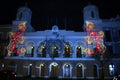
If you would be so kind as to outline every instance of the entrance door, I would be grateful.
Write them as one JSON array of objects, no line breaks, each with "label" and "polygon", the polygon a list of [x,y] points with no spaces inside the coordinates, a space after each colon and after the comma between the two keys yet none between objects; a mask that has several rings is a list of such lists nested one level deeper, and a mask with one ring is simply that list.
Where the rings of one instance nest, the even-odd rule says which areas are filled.
[{"label": "entrance door", "polygon": [[79,63],[76,67],[76,76],[79,77],[83,77],[83,70],[82,72],[83,66],[80,64]]},{"label": "entrance door", "polygon": [[45,66],[42,62],[42,64],[40,64],[39,68],[38,66],[39,70],[39,77],[44,77],[45,75]]},{"label": "entrance door", "polygon": [[58,75],[58,64],[54,62],[55,63],[51,63],[50,66],[50,77],[57,77]]},{"label": "entrance door", "polygon": [[71,69],[72,69],[70,64],[65,64],[63,67],[63,77],[66,78],[70,78],[72,76]]}]

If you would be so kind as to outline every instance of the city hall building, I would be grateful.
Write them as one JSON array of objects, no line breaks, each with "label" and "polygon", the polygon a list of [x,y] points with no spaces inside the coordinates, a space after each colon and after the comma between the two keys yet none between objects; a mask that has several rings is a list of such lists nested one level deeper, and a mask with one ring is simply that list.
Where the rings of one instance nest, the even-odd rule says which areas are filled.
[{"label": "city hall building", "polygon": [[[25,37],[25,40],[23,44],[17,44],[17,47],[20,48],[24,47],[26,50],[25,54],[21,53],[20,55],[15,55],[13,54],[10,56],[7,55],[7,47],[5,44],[4,49],[4,59],[1,59],[0,64],[0,69],[9,69],[13,70],[17,72],[17,76],[23,76],[40,77],[47,78],[51,77],[62,78],[72,78],[77,79],[75,78],[85,79],[83,78],[92,79],[98,79],[104,76],[105,79],[111,79],[120,69],[119,65],[120,63],[120,17],[113,18],[109,19],[100,19],[99,16],[99,12],[98,8],[94,5],[89,5],[85,7],[84,6],[83,12],[84,24],[87,20],[92,22],[98,27],[102,30],[104,31],[104,40],[103,40],[106,47],[106,50],[105,55],[101,60],[101,57],[97,56],[98,57],[93,57],[88,54],[84,53],[83,47],[91,48],[94,46],[91,44],[87,44],[86,41],[86,36],[88,35],[85,29],[85,26],[83,25],[84,32],[78,32],[67,30],[63,30],[59,29],[59,26],[55,25],[51,26],[51,30],[37,31],[35,31],[33,27],[31,25],[31,18],[32,14],[31,10],[27,7],[20,7],[17,12],[16,20],[14,20],[12,24],[9,28],[11,28],[6,32],[17,31],[17,27],[19,23],[25,21],[27,22],[26,27],[27,27],[25,32],[23,36]],[[2,38],[2,29],[0,29],[1,30],[0,35]],[[11,40],[9,39],[10,40],[5,40],[7,41]],[[3,29],[4,30],[5,26]]]}]

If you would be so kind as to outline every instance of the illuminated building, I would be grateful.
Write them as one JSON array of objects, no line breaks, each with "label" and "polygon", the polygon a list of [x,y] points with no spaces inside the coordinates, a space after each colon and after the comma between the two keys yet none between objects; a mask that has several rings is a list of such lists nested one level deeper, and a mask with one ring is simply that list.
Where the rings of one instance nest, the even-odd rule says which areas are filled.
[{"label": "illuminated building", "polygon": [[[58,25],[53,25],[51,30],[40,31],[36,31],[32,28],[31,23],[31,19],[32,13],[30,9],[26,7],[22,7],[18,9],[16,20],[14,20],[11,29],[11,31],[17,31],[17,27],[19,23],[26,21],[27,21],[26,27],[27,25],[26,31],[23,36],[25,37],[25,40],[23,44],[17,44],[18,49],[19,48],[25,48],[26,52],[24,53],[20,53],[19,55],[15,55],[13,52],[12,55],[8,56],[7,52],[5,50],[5,56],[4,60],[1,60],[1,64],[3,65],[4,63],[4,67],[1,66],[1,69],[4,68],[15,70],[17,72],[17,76],[24,76],[39,77],[43,77],[47,78],[51,77],[64,78],[81,78],[96,79],[101,78],[101,77],[104,72],[104,78],[108,79],[112,77],[115,73],[117,71],[120,69],[118,66],[120,63],[119,53],[120,45],[120,19],[119,17],[107,20],[101,19],[99,17],[99,12],[97,7],[93,5],[89,5],[84,8],[83,12],[84,22],[89,21],[93,23],[97,27],[96,31],[103,30],[105,35],[104,39],[104,43],[106,46],[106,50],[105,55],[102,59],[100,56],[96,55],[94,57],[92,56],[88,53],[89,49],[88,48],[94,49],[93,48],[93,46],[87,37],[88,43],[86,42],[86,38],[88,35],[86,30],[85,29],[85,25],[83,26],[84,30],[84,32],[79,32],[64,30],[60,30]],[[92,36],[95,33],[91,33]]]}]

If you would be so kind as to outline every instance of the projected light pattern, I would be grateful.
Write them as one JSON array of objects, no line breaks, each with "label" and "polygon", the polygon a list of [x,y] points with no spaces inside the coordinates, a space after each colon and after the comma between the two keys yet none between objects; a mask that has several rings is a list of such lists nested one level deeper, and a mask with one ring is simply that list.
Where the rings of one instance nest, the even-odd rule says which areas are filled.
[{"label": "projected light pattern", "polygon": [[86,29],[88,36],[87,35],[86,40],[87,44],[91,45],[92,44],[93,45],[93,49],[87,48],[84,49],[84,53],[91,55],[95,54],[96,53],[100,53],[102,57],[103,52],[104,53],[106,49],[106,48],[103,42],[104,32],[101,30],[98,31],[96,30],[97,28],[93,22],[87,21],[86,22]]},{"label": "projected light pattern", "polygon": [[7,47],[8,52],[8,56],[11,56],[12,54],[15,55],[19,55],[21,53],[25,53],[26,52],[25,48],[18,48],[17,44],[23,44],[25,39],[23,35],[26,29],[26,22],[23,22],[19,24],[18,27],[18,31],[15,32],[11,32],[9,33],[10,41],[9,45]]}]

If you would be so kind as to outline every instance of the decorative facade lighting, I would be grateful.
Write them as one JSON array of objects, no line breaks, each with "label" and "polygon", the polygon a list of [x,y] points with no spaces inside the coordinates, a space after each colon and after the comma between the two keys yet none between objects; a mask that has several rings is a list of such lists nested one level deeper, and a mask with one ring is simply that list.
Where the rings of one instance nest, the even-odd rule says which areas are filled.
[{"label": "decorative facade lighting", "polygon": [[18,44],[23,44],[25,40],[25,38],[21,35],[23,35],[26,29],[26,22],[23,22],[19,24],[18,27],[18,31],[14,32],[11,32],[9,33],[10,41],[9,45],[7,46],[8,54],[6,55],[11,56],[13,55],[11,54],[17,55],[17,56],[21,54],[19,53],[25,53],[26,52],[25,48],[21,48],[19,49],[17,45]]},{"label": "decorative facade lighting", "polygon": [[93,55],[95,53],[100,53],[102,58],[103,55],[101,55],[105,52],[106,48],[104,44],[103,43],[104,32],[101,30],[97,31],[96,29],[98,28],[93,24],[95,23],[88,21],[86,21],[86,29],[88,36],[87,35],[86,40],[87,44],[91,45],[92,44],[93,45],[93,49],[87,48],[84,49],[84,53],[91,55]]}]

